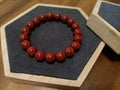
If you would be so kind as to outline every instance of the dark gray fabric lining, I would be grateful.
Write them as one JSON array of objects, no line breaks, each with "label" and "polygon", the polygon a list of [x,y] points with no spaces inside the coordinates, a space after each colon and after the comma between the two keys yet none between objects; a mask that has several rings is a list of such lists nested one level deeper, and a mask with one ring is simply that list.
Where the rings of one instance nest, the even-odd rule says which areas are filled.
[{"label": "dark gray fabric lining", "polygon": [[[70,79],[74,80],[78,78],[79,75],[88,61],[91,56],[92,55],[99,44],[100,43],[100,39],[85,25],[86,23],[86,19],[80,14],[78,10],[74,9],[68,9],[49,7],[43,6],[39,6],[37,7],[25,15],[15,21],[7,26],[5,29],[6,34],[9,57],[10,66],[10,70],[11,72],[22,73],[27,73],[32,74],[43,75],[52,77],[56,77],[61,78]],[[74,57],[70,58],[66,58],[66,61],[62,63],[56,62],[52,64],[49,64],[44,61],[45,62],[40,62],[40,63],[35,60],[35,58],[30,58],[27,54],[21,47],[21,45],[19,41],[19,37],[21,29],[21,28],[25,26],[26,22],[31,21],[31,20],[33,17],[37,17],[40,13],[47,13],[49,12],[59,12],[62,14],[66,14],[73,18],[80,24],[82,29],[83,29],[83,41],[81,47],[79,51],[75,53]],[[55,52],[59,50],[64,50],[72,41],[73,36],[71,35],[73,34],[71,30],[67,25],[60,22],[48,22],[46,23],[41,25],[35,28],[35,29],[32,33],[31,38],[30,38],[32,43],[39,49],[41,49],[45,51],[46,52],[51,51]]]},{"label": "dark gray fabric lining", "polygon": [[110,24],[120,32],[120,6],[115,5],[106,3],[104,2],[102,2],[102,3],[99,10],[98,14],[103,18]]}]

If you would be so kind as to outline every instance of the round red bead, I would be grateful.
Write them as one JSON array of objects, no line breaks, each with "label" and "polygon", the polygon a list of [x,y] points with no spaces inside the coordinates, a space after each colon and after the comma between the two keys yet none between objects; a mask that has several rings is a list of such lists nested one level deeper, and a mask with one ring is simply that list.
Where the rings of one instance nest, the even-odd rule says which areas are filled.
[{"label": "round red bead", "polygon": [[74,32],[74,35],[82,35],[82,31],[80,29],[76,29]]},{"label": "round red bead", "polygon": [[21,44],[23,49],[27,50],[31,45],[31,44],[28,40],[24,40]]},{"label": "round red bead", "polygon": [[21,34],[20,36],[20,40],[21,42],[25,40],[28,40],[29,39],[28,35],[24,33],[25,34]]},{"label": "round red bead", "polygon": [[75,35],[74,37],[74,41],[78,41],[77,42],[81,43],[82,39],[83,38],[79,35]]},{"label": "round red bead", "polygon": [[40,14],[39,18],[41,22],[45,22],[46,20],[46,15],[42,14]]},{"label": "round red bead", "polygon": [[32,22],[28,22],[26,26],[30,29],[33,29],[34,27],[34,23]]},{"label": "round red bead", "polygon": [[37,50],[36,47],[32,46],[30,46],[27,50],[28,55],[30,56],[34,56]]},{"label": "round red bead", "polygon": [[47,17],[48,20],[53,20],[54,16],[53,13],[48,13],[46,17]]},{"label": "round red bead", "polygon": [[72,42],[71,46],[74,50],[78,50],[80,47],[80,43],[75,41],[73,42]]},{"label": "round red bead", "polygon": [[62,51],[58,51],[56,54],[56,59],[59,61],[64,61],[65,59],[65,53]]},{"label": "round red bead", "polygon": [[55,61],[55,57],[54,53],[50,52],[48,53],[47,53],[45,57],[47,62],[51,63]]},{"label": "round red bead", "polygon": [[74,54],[74,49],[72,47],[68,47],[67,49],[66,47],[65,54],[67,57],[72,57]]},{"label": "round red bead", "polygon": [[57,13],[55,13],[54,16],[55,20],[57,21],[61,20],[61,14]]},{"label": "round red bead", "polygon": [[63,21],[61,22],[67,23],[68,17],[67,15],[62,15],[61,20]]},{"label": "round red bead", "polygon": [[32,23],[33,21],[34,25],[38,25],[40,21],[39,18],[33,18]]},{"label": "round red bead", "polygon": [[79,24],[77,23],[73,23],[72,25],[72,29],[75,30],[80,28]]},{"label": "round red bead", "polygon": [[37,61],[42,61],[45,57],[45,55],[43,51],[41,50],[40,50],[35,53],[35,57]]},{"label": "round red bead", "polygon": [[24,34],[30,34],[30,29],[28,27],[24,27],[24,29],[23,27],[21,33]]},{"label": "round red bead", "polygon": [[75,20],[71,18],[68,18],[67,24],[70,26],[75,22]]}]

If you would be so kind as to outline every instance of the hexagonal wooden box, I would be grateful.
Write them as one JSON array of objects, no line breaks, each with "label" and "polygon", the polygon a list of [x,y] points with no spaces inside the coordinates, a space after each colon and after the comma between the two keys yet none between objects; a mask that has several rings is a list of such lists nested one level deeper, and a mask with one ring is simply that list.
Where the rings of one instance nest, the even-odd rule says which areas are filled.
[{"label": "hexagonal wooden box", "polygon": [[[35,5],[13,19],[1,27],[1,37],[2,51],[4,70],[5,76],[10,78],[13,80],[24,83],[28,83],[34,85],[41,85],[53,87],[62,88],[78,88],[80,87],[90,71],[98,57],[102,50],[104,46],[104,43],[88,28],[85,24],[88,17],[80,8],[71,7],[61,6],[51,5],[41,4],[37,4]],[[22,45],[20,45],[18,41],[19,34],[20,34],[19,30],[18,29],[21,28],[21,24],[23,27],[23,23],[26,18],[28,19],[29,18],[33,15],[33,16],[37,16],[35,12],[41,12],[42,10],[45,12],[52,10],[55,12],[54,10],[56,10],[65,14],[71,15],[74,18],[79,22],[80,21],[81,27],[82,29],[86,29],[83,32],[83,40],[80,51],[79,51],[75,54],[74,58],[66,60],[65,62],[61,63],[56,62],[52,64],[49,64],[45,62],[39,63],[34,60],[34,58],[27,57],[27,56],[21,48],[18,47]],[[59,69],[56,71],[49,74],[45,75],[43,73],[41,74],[37,73],[41,70],[41,68],[39,68],[38,72],[35,72],[35,74],[32,72],[26,73],[28,72],[21,72],[21,70],[25,70],[24,66],[18,62],[25,58],[21,56],[24,56],[28,58],[31,65],[32,67],[32,63],[36,63],[35,67],[37,64],[44,65],[48,65],[49,67],[45,67],[50,71],[47,72],[51,72],[49,69],[50,66],[51,67],[55,68],[54,66],[55,64],[57,68],[61,67],[65,67],[64,66],[65,63],[71,71],[71,72],[66,73],[66,71],[60,72],[58,73],[62,76],[60,76],[56,73],[60,70]],[[78,74],[76,78],[72,78],[72,76],[68,77],[71,73],[74,77],[74,74],[76,74],[76,69],[78,69]],[[80,72],[79,69],[79,65],[81,65],[83,66]],[[82,19],[83,17],[83,21],[82,21],[77,18],[76,17],[76,15]],[[80,59],[83,59],[83,62],[78,60],[79,59],[74,59],[77,57]],[[74,70],[73,71],[70,69],[73,65]],[[13,71],[19,67],[22,67],[16,70],[18,71]],[[70,12],[69,14],[66,10],[70,10]],[[71,67],[69,63],[69,62],[72,62]],[[22,52],[21,54],[19,51],[20,49]],[[9,26],[13,28],[12,29],[10,28],[9,27]],[[86,58],[87,56],[87,60],[83,58]],[[26,61],[24,64],[28,61],[26,60],[24,61]],[[57,76],[53,75],[55,74],[59,76]],[[66,68],[62,69],[65,70],[66,70]],[[80,63],[76,63],[79,61]],[[16,32],[17,30],[19,31],[17,32]],[[93,46],[96,45],[95,47]],[[32,11],[32,15],[31,13]],[[83,22],[84,20],[84,24]]]},{"label": "hexagonal wooden box", "polygon": [[98,1],[95,6],[91,14],[89,19],[88,20],[87,24],[101,39],[119,55],[120,53],[120,23],[119,25],[120,21],[120,5],[118,4],[112,3],[107,1],[99,0]]}]

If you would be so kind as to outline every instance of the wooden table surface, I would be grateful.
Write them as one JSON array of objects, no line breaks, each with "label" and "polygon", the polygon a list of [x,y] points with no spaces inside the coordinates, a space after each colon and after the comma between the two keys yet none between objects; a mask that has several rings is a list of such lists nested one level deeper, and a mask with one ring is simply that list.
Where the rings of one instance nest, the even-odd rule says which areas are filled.
[{"label": "wooden table surface", "polygon": [[[108,46],[105,46],[105,47],[100,55],[91,71],[81,87],[80,90],[120,90],[120,54],[119,56],[114,53]],[[0,0],[0,26],[2,26],[2,25],[27,9],[33,5],[37,3],[53,4],[58,5],[74,6],[82,8],[87,15],[89,16],[96,2],[96,0]],[[0,50],[0,90],[57,90],[59,89],[45,87],[29,85],[25,84],[17,83],[10,80],[4,76],[4,73],[2,60],[1,49]],[[112,2],[119,3],[120,5],[120,0],[107,0]]]}]

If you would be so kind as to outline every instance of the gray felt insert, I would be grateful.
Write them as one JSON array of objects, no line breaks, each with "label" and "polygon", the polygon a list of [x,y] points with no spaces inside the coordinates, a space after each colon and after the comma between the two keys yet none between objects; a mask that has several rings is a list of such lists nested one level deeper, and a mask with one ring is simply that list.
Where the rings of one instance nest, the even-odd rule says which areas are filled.
[{"label": "gray felt insert", "polygon": [[[5,29],[6,34],[8,51],[9,55],[10,69],[11,72],[22,73],[35,74],[39,75],[43,75],[52,77],[56,77],[61,78],[70,79],[74,80],[78,78],[79,75],[95,50],[101,41],[85,24],[86,24],[86,19],[80,14],[78,10],[74,9],[68,9],[51,7],[43,6],[39,6],[34,9],[7,26]],[[75,53],[74,57],[70,58],[66,58],[66,61],[62,63],[56,62],[52,64],[49,64],[44,61],[39,63],[39,62],[36,61],[35,58],[30,58],[27,54],[21,47],[21,45],[19,41],[19,37],[21,29],[21,28],[25,26],[26,22],[31,21],[33,17],[36,17],[41,13],[47,14],[49,12],[58,12],[62,14],[66,14],[73,18],[80,24],[82,29],[83,29],[83,41],[81,47],[79,51]],[[41,49],[45,51],[46,52],[50,51],[55,52],[59,50],[63,50],[68,46],[69,46],[72,41],[73,35],[72,31],[71,30],[67,25],[60,22],[56,22],[54,21],[52,22],[48,22],[37,27],[35,29],[32,33],[30,39],[33,44],[34,45],[39,49]]]},{"label": "gray felt insert", "polygon": [[98,14],[103,18],[110,24],[120,32],[120,6],[115,5],[103,2],[102,3],[99,10]]}]

